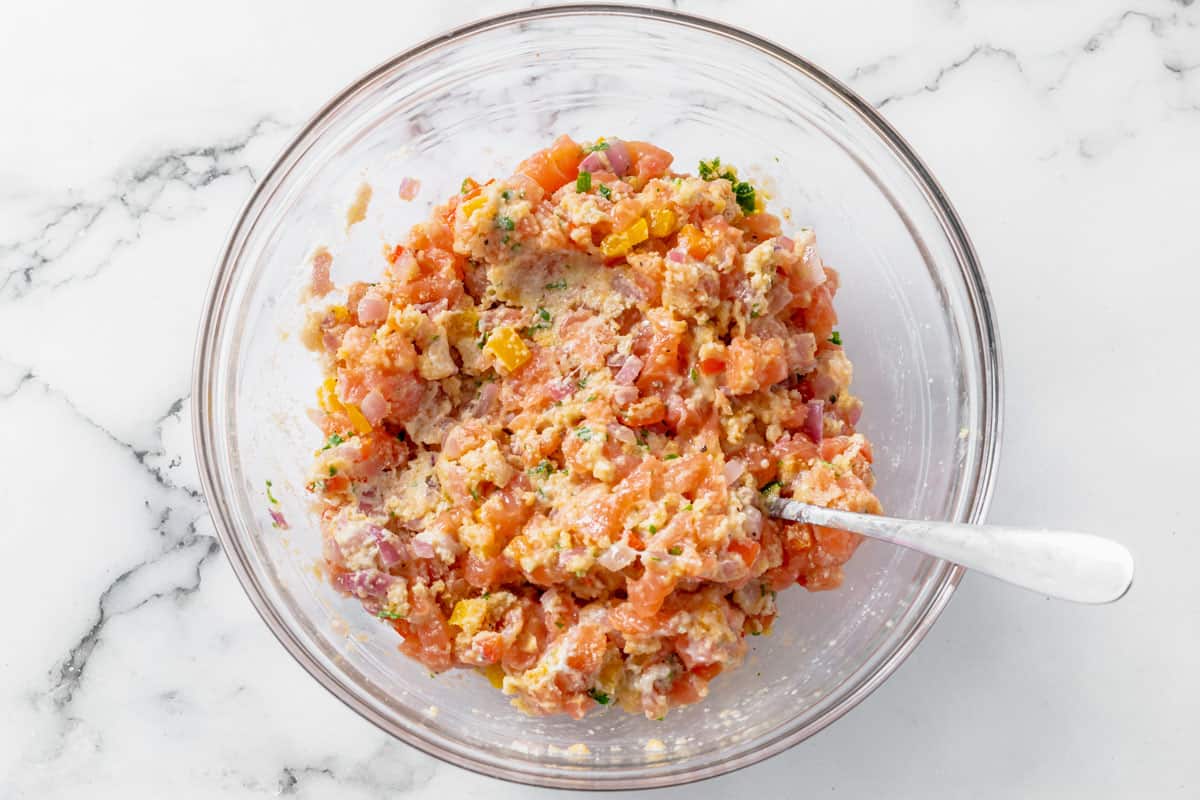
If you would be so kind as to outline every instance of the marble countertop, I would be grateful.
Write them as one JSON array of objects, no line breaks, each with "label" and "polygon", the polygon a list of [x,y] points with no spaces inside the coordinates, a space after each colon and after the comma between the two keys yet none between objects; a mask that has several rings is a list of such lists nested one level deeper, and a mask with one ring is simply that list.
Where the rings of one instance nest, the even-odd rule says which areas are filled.
[{"label": "marble countertop", "polygon": [[[7,4],[0,12],[0,82],[8,111],[0,128],[0,439],[11,447],[0,468],[9,567],[0,588],[6,635],[0,656],[0,797],[397,798],[567,796],[506,784],[442,764],[390,739],[338,703],[293,663],[253,612],[221,552],[200,491],[191,448],[189,385],[196,323],[218,248],[241,203],[280,147],[327,97],[374,64],[435,32],[518,3],[371,3],[213,2],[195,6],[126,0],[88,4],[59,2]],[[1003,523],[1085,528],[1119,539],[1135,550],[1140,578],[1126,600],[1107,608],[1069,606],[970,575],[925,643],[881,689],[827,732],[764,764],[697,786],[660,792],[662,798],[793,795],[813,797],[1195,797],[1200,790],[1200,580],[1200,531],[1190,508],[1200,424],[1186,409],[1200,391],[1195,306],[1200,293],[1200,4],[1160,0],[1049,4],[935,0],[916,4],[680,0],[670,5],[749,28],[809,57],[849,83],[897,125],[939,177],[974,237],[998,307],[1006,361],[1007,427],[991,519]]]}]

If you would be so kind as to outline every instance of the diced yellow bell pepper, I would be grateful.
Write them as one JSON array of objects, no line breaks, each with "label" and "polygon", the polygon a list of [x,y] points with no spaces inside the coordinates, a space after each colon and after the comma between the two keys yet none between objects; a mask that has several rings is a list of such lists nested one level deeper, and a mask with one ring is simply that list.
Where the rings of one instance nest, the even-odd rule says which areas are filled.
[{"label": "diced yellow bell pepper", "polygon": [[488,609],[488,600],[481,598],[459,600],[455,606],[448,623],[458,627],[468,634],[473,634],[482,628],[486,620]]},{"label": "diced yellow bell pepper", "polygon": [[336,390],[336,379],[331,377],[326,379],[318,389],[317,394],[318,403],[321,408],[327,412],[332,413],[342,410],[342,405],[337,397]]},{"label": "diced yellow bell pepper", "polygon": [[481,208],[487,202],[487,198],[483,193],[461,204],[459,207],[463,214],[464,218],[469,218],[473,213]]},{"label": "diced yellow bell pepper", "polygon": [[361,435],[369,434],[372,430],[372,426],[358,408],[353,404],[348,403],[343,406],[354,430]]},{"label": "diced yellow bell pepper", "polygon": [[624,255],[635,245],[645,241],[649,238],[649,228],[645,218],[640,218],[623,232],[611,234],[603,239],[600,246],[603,254],[606,258],[611,258]]},{"label": "diced yellow bell pepper", "polygon": [[624,232],[629,239],[631,245],[635,245],[645,241],[649,238],[648,224],[644,218],[640,218],[635,222]]},{"label": "diced yellow bell pepper", "polygon": [[344,305],[334,305],[329,309],[338,323],[343,323],[349,320],[349,311]]},{"label": "diced yellow bell pepper", "polygon": [[509,372],[515,371],[529,359],[531,354],[529,349],[515,329],[510,326],[502,326],[492,331],[485,346]]},{"label": "diced yellow bell pepper", "polygon": [[503,681],[505,676],[504,670],[500,664],[491,664],[482,668],[480,671],[493,687],[497,689],[501,689],[503,685]]},{"label": "diced yellow bell pepper", "polygon": [[660,209],[654,209],[649,212],[650,223],[649,227],[651,235],[657,238],[662,238],[667,236],[674,231],[677,220],[676,214],[670,208],[662,208]]}]

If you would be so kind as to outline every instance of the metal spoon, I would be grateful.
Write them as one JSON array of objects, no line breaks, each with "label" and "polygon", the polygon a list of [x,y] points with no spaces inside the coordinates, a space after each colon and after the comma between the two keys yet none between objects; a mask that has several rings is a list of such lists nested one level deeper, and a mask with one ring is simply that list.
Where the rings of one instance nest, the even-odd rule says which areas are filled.
[{"label": "metal spoon", "polygon": [[1108,603],[1120,599],[1132,584],[1134,568],[1131,553],[1119,543],[1092,534],[898,519],[820,507],[792,500],[776,499],[767,504],[772,516],[793,521],[820,525],[857,533],[950,561],[1021,587],[1054,597],[1084,603]]}]

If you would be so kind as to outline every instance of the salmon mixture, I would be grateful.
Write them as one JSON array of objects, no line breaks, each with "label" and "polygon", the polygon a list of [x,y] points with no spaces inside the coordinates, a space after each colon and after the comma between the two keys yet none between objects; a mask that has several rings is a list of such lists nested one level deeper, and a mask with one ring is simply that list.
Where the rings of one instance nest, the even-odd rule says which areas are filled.
[{"label": "salmon mixture", "polygon": [[[771,632],[777,592],[797,584],[809,590],[835,589],[859,539],[843,531],[769,519],[764,506],[774,496],[877,514],[870,443],[854,429],[860,414],[832,303],[839,275],[820,261],[810,229],[782,235],[780,218],[764,210],[764,194],[718,159],[701,162],[695,175],[672,171],[672,154],[645,142],[602,139],[582,145],[564,136],[519,164],[511,177],[479,183],[471,179],[380,259],[380,280],[346,286],[309,317],[303,340],[319,354],[326,374],[313,415],[325,435],[308,484],[321,516],[327,571],[336,587],[400,634],[400,650],[437,672],[456,667],[477,669],[526,713],[582,715],[607,704],[658,719],[673,707],[703,699],[714,676],[740,663],[750,637]],[[313,293],[333,293],[331,255],[323,249],[313,259]]]}]

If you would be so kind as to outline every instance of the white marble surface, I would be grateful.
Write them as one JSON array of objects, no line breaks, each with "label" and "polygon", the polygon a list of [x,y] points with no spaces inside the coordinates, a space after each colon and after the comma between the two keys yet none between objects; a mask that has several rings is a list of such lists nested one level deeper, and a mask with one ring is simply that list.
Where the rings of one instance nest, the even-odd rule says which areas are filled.
[{"label": "white marble surface", "polygon": [[[113,3],[5,3],[0,13],[0,364],[0,480],[8,568],[0,588],[6,636],[0,653],[0,797],[337,797],[566,796],[499,783],[434,761],[389,739],[336,702],[292,662],[256,617],[221,555],[198,486],[191,450],[188,392],[195,325],[217,250],[242,200],[282,143],[330,94],[377,62],[434,32],[517,3],[244,3],[227,0],[191,5],[121,0]],[[1200,6],[1186,2],[1106,0],[1085,4],[951,0],[918,4],[680,0],[674,5],[761,32],[826,66],[882,109],[924,156],[956,203],[980,252],[999,309],[1006,358],[1008,423],[992,519],[1089,529],[1127,542],[1139,559],[1139,579],[1128,598],[1112,608],[1058,604],[971,575],[923,646],[882,689],[829,731],[762,766],[657,797],[792,796],[833,797],[1196,797],[1200,789],[1200,584],[1195,577],[1200,535],[1194,514],[1199,344],[1194,309],[1200,294]]]}]

